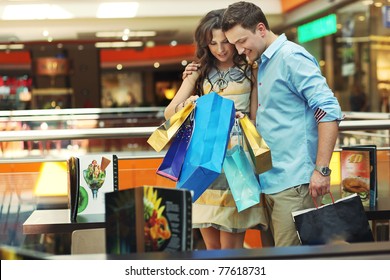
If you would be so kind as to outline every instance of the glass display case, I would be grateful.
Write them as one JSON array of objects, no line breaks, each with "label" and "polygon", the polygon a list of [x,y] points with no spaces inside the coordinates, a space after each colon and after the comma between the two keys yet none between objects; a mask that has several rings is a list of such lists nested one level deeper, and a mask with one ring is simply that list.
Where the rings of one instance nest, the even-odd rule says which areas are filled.
[{"label": "glass display case", "polygon": [[[15,141],[1,141],[0,146],[0,155],[4,158],[20,158],[53,156],[60,157],[73,153],[84,154],[82,153],[109,151],[114,152],[147,151],[151,149],[146,142],[146,136],[132,137],[123,129],[141,127],[154,127],[160,125],[164,120],[163,107],[135,107],[131,108],[75,109],[22,110],[0,112],[0,131],[13,133],[8,135],[15,137]],[[85,137],[78,135],[85,133],[95,134],[94,129],[100,129],[100,137],[86,135]],[[111,129],[102,133],[102,129]],[[46,132],[53,136],[45,135]],[[35,133],[29,137],[29,133]]]},{"label": "glass display case", "polygon": [[[66,208],[68,200],[66,160],[70,157],[90,153],[115,153],[119,159],[119,189],[143,185],[151,185],[173,187],[175,183],[156,174],[156,170],[165,154],[166,150],[156,153],[146,142],[151,133],[164,121],[163,107],[139,107],[135,108],[89,109],[34,110],[18,111],[0,111],[1,138],[0,181],[0,193],[2,198],[0,227],[2,232],[11,232],[11,235],[0,235],[0,244],[15,244],[28,247],[38,251],[51,250],[58,252],[59,248],[46,247],[55,244],[57,240],[45,240],[44,245],[37,239],[27,240],[22,231],[22,224],[35,209]],[[371,115],[356,115],[345,112],[345,119],[340,124],[340,128],[338,142],[333,154],[331,164],[331,189],[336,199],[340,196],[340,150],[343,145],[366,144],[377,144],[378,197],[388,199],[390,195],[390,144],[390,119],[389,114]],[[388,220],[382,221],[384,229],[388,229]],[[388,236],[382,239],[388,240]]]}]

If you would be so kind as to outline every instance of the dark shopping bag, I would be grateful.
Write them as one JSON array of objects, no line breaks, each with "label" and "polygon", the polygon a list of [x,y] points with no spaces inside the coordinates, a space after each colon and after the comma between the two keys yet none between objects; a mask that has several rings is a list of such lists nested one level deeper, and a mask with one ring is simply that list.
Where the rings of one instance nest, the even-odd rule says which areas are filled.
[{"label": "dark shopping bag", "polygon": [[238,135],[232,135],[232,137],[238,137],[239,139],[238,144],[231,149],[227,151],[223,166],[224,171],[238,211],[238,213],[250,207],[260,203],[260,199],[261,189],[253,168],[243,148],[243,138],[238,122],[237,122],[233,129],[237,131]]},{"label": "dark shopping bag", "polygon": [[316,208],[298,211],[292,213],[295,224],[300,240],[303,245],[320,245],[327,244],[338,241],[343,241],[351,243],[360,242],[367,242],[374,241],[371,229],[368,222],[360,197],[356,194],[340,199],[335,202]]},{"label": "dark shopping bag", "polygon": [[158,168],[156,172],[159,175],[165,177],[174,181],[177,181],[179,178],[186,153],[191,139],[193,128],[193,114],[187,120],[180,128],[172,142],[161,164]]},{"label": "dark shopping bag", "polygon": [[153,147],[159,153],[169,142],[172,139],[179,129],[187,119],[195,108],[195,104],[191,102],[179,111],[173,115],[170,119],[166,121],[155,130],[148,139],[147,141],[151,147]]},{"label": "dark shopping bag", "polygon": [[179,179],[176,187],[180,189],[187,189],[193,192],[193,201],[196,201],[199,197],[220,174],[222,170],[222,165],[224,160],[232,126],[235,118],[235,110],[233,101],[222,97],[214,92],[199,97],[196,102],[193,132],[189,147],[187,151]]}]

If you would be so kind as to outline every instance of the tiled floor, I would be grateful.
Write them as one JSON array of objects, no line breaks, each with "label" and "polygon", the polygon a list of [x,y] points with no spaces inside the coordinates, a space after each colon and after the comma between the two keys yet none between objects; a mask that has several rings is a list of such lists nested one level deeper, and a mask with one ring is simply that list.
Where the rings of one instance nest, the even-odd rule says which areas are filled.
[{"label": "tiled floor", "polygon": [[68,249],[70,240],[70,235],[54,235],[49,234],[45,235],[23,235],[23,224],[31,214],[35,208],[31,205],[27,207],[23,206],[19,212],[17,205],[11,205],[8,210],[8,206],[3,207],[0,219],[0,245],[4,245],[48,253],[57,254],[66,254],[70,253]]},{"label": "tiled floor", "polygon": [[28,211],[24,212],[14,213],[10,213],[7,215],[2,215],[0,219],[0,242],[2,245],[6,245],[18,247],[22,247],[25,241],[25,237],[23,234],[22,226],[24,222],[28,217],[32,211]]},{"label": "tiled floor", "polygon": [[[25,174],[22,176],[14,175],[11,177],[6,174],[2,174],[0,182],[0,244],[18,247],[23,247],[27,238],[23,234],[23,224],[32,212],[37,207],[35,198],[31,187],[25,187],[27,186],[31,186],[31,182],[37,178],[36,174]],[[17,188],[14,186],[20,186]]]}]

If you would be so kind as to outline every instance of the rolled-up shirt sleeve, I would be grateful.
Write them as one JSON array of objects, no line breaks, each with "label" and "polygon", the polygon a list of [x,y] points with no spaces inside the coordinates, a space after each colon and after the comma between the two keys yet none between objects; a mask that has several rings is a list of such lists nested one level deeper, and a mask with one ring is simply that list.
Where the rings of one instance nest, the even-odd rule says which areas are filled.
[{"label": "rolled-up shirt sleeve", "polygon": [[343,118],[342,112],[338,101],[331,89],[329,87],[324,76],[320,72],[318,64],[314,57],[307,56],[303,53],[297,52],[299,53],[292,53],[289,58],[288,65],[291,69],[288,73],[290,73],[291,86],[293,91],[302,98],[306,99],[310,107],[313,111],[317,123],[322,122],[336,121],[340,122]]}]

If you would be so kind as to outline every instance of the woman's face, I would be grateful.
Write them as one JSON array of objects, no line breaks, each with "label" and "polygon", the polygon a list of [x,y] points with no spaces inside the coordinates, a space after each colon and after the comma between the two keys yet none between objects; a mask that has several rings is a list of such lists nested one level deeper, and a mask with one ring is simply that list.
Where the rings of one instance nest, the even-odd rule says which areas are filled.
[{"label": "woman's face", "polygon": [[212,39],[210,43],[208,45],[210,51],[217,60],[222,63],[229,63],[233,61],[233,57],[235,50],[235,49],[234,45],[230,44],[221,29],[213,29],[212,32]]}]

